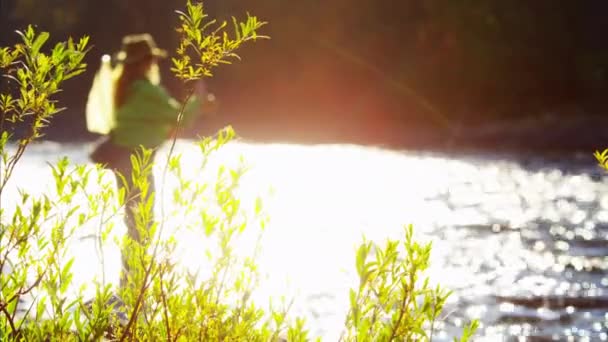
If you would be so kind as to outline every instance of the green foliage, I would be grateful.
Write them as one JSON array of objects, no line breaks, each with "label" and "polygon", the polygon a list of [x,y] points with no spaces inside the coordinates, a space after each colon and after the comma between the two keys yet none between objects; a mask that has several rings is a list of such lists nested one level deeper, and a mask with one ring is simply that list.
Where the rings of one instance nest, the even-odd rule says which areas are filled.
[{"label": "green foliage", "polygon": [[234,38],[230,37],[227,31],[228,22],[224,21],[219,23],[214,19],[208,21],[202,2],[193,3],[189,0],[186,12],[177,11],[181,24],[177,31],[181,34],[180,44],[177,50],[177,58],[172,58],[173,66],[172,70],[179,79],[186,80],[192,80],[212,76],[212,68],[222,64],[230,64],[232,59],[241,59],[235,52],[245,42],[269,37],[257,35],[257,31],[267,23],[259,21],[255,16],[247,15],[246,21],[240,22],[233,16],[232,21],[234,32]]},{"label": "green foliage", "polygon": [[[10,221],[5,219],[6,212],[2,213],[2,228],[0,232],[0,311],[0,330],[3,334],[3,340],[19,340],[38,341],[50,336],[62,340],[72,335],[72,324],[81,322],[70,312],[79,306],[80,299],[68,296],[68,292],[73,276],[71,269],[74,261],[69,255],[68,245],[73,239],[78,227],[95,219],[102,211],[98,203],[104,203],[110,206],[114,185],[102,180],[98,169],[82,166],[71,167],[65,158],[51,166],[54,182],[54,190],[37,196],[21,191],[18,203],[12,213]],[[99,192],[87,193],[90,184],[100,184]],[[25,308],[19,306],[20,301],[29,299],[30,303]]]},{"label": "green foliage", "polygon": [[[10,211],[0,206],[0,339],[4,341],[91,341],[105,338],[118,341],[277,341],[285,337],[289,342],[310,340],[303,318],[289,318],[289,304],[265,310],[251,300],[259,278],[257,260],[259,245],[246,257],[235,252],[236,242],[244,232],[253,230],[261,236],[267,220],[260,198],[249,205],[236,196],[240,181],[248,169],[243,162],[234,167],[220,165],[214,182],[200,183],[197,176],[207,169],[210,158],[236,137],[229,126],[213,137],[202,138],[198,143],[200,157],[198,165],[188,164],[189,172],[182,170],[181,156],[174,153],[175,138],[165,163],[159,192],[162,216],[153,219],[155,197],[148,176],[152,169],[152,150],[142,149],[131,158],[133,170],[130,176],[132,189],[117,191],[114,182],[108,182],[100,166],[73,165],[65,158],[50,166],[55,183],[51,191],[36,195],[20,191],[18,204]],[[403,243],[390,240],[382,247],[365,240],[357,250],[356,267],[360,280],[358,288],[351,290],[351,306],[345,322],[344,341],[431,340],[434,326],[449,293],[439,288],[429,288],[427,280],[420,282],[429,260],[431,245],[420,245],[412,240],[412,230],[409,226]],[[51,96],[59,91],[62,82],[84,71],[83,58],[87,41],[59,43],[47,56],[40,51],[49,34],[37,34],[31,28],[22,34],[23,42],[12,49],[0,48],[0,62],[5,74],[15,79],[21,91],[18,99],[2,94],[2,121],[17,121],[33,115],[31,135],[19,141],[17,156],[9,156],[7,145],[10,135],[3,130],[1,142],[3,163],[3,189],[27,144],[40,136],[40,131],[58,111]],[[234,22],[236,39],[229,39],[224,32],[225,23],[207,33],[214,20],[205,23],[202,4],[187,3],[187,12],[180,12],[182,45],[174,62],[176,75],[186,81],[210,76],[212,68],[236,57],[235,51],[243,42],[261,37],[255,31],[263,25],[250,15],[245,23]],[[93,227],[98,249],[109,244],[114,233],[114,218],[119,217],[127,205],[133,209],[138,239],[128,234],[117,240],[128,269],[123,286],[116,288],[103,278],[95,280],[93,299],[84,301],[85,286],[73,293],[74,261],[68,248],[84,225]],[[187,270],[174,260],[179,234],[186,231],[212,243],[202,256],[209,266],[205,275]],[[171,212],[167,214],[164,202],[165,179],[172,176],[176,181]],[[476,327],[475,323],[465,329],[461,341],[469,339]],[[185,53],[189,48],[198,60],[193,66]]]},{"label": "green foliage", "polygon": [[[427,279],[419,279],[428,267],[431,249],[431,244],[422,245],[412,240],[413,228],[410,226],[405,229],[405,237],[404,241],[388,240],[382,247],[365,240],[359,247],[356,256],[356,268],[360,281],[358,289],[350,289],[350,309],[346,319],[346,329],[343,335],[343,341],[398,341],[431,340],[436,322],[450,293],[438,287],[434,288],[429,287]],[[462,336],[462,341],[468,340],[476,328],[478,322],[473,322]]]},{"label": "green foliage", "polygon": [[[71,38],[66,42],[57,43],[47,54],[42,50],[49,37],[47,32],[36,33],[31,25],[23,32],[16,32],[21,36],[22,42],[11,48],[6,47],[0,48],[0,69],[5,77],[13,81],[16,86],[13,93],[0,94],[0,129],[2,133],[1,146],[3,163],[0,168],[3,172],[0,181],[0,194],[16,164],[25,151],[28,144],[42,136],[42,130],[61,109],[56,107],[56,102],[53,98],[60,90],[61,83],[84,72],[86,66],[83,62],[87,49],[88,37],[83,37],[76,44]],[[4,124],[20,122],[30,118],[29,131],[24,137],[19,138],[18,148],[15,154],[9,157],[5,152],[5,143],[11,138]]]},{"label": "green foliage", "polygon": [[606,170],[608,170],[608,149],[605,149],[603,152],[595,151],[594,154],[599,166]]}]

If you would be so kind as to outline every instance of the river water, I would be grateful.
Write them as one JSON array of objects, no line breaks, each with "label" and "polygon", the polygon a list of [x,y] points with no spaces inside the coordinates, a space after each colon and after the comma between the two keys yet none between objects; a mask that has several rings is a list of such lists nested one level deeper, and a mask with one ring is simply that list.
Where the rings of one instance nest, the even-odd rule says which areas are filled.
[{"label": "river water", "polygon": [[[426,152],[396,151],[350,145],[327,145],[253,144],[239,142],[229,144],[214,157],[216,162],[235,163],[242,155],[250,168],[239,190],[245,201],[262,195],[270,220],[263,237],[259,263],[264,276],[257,297],[264,306],[263,299],[282,291],[295,298],[293,314],[306,316],[312,334],[333,342],[339,334],[348,303],[348,288],[358,285],[354,269],[354,250],[363,235],[375,241],[401,237],[403,224],[414,224],[416,239],[433,243],[431,267],[428,274],[432,281],[454,291],[449,300],[434,340],[449,340],[458,335],[463,324],[474,318],[482,321],[475,340],[485,341],[510,340],[608,340],[608,177],[595,165],[592,154],[554,158],[498,156],[489,154],[447,155]],[[17,186],[35,192],[44,190],[52,180],[47,162],[53,162],[65,154],[75,163],[87,163],[87,145],[47,143],[31,146],[21,163],[3,203],[9,202]],[[90,282],[100,263],[85,238],[73,246],[79,282]],[[180,260],[185,264],[196,264],[203,254],[200,242],[184,236]],[[106,259],[107,281],[115,281],[119,264],[116,252],[109,250]],[[196,150],[190,143],[180,142],[177,149],[184,154],[183,167],[187,169],[197,157]]]}]

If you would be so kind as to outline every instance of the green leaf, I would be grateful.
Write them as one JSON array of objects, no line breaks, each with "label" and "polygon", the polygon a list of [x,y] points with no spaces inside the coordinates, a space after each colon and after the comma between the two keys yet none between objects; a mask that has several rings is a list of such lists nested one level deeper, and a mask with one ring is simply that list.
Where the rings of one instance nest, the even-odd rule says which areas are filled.
[{"label": "green leaf", "polygon": [[364,267],[366,258],[369,250],[368,246],[364,241],[364,243],[360,245],[357,251],[356,256],[356,269],[358,273],[359,277],[362,277],[364,273],[365,269]]},{"label": "green leaf", "polygon": [[357,297],[356,293],[354,289],[350,289],[349,293],[349,297],[350,303],[351,308],[356,308],[357,306]]},{"label": "green leaf", "polygon": [[263,202],[261,198],[259,197],[257,197],[255,203],[255,213],[256,215],[260,215],[263,209]]},{"label": "green leaf", "polygon": [[48,32],[41,32],[31,45],[31,49],[32,53],[33,56],[37,55],[42,47],[46,42],[49,39],[50,35]]}]

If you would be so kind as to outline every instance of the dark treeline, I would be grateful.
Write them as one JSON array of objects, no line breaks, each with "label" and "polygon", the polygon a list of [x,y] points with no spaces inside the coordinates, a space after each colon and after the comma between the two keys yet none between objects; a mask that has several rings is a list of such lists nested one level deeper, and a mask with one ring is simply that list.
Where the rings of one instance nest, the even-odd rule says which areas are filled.
[{"label": "dark treeline", "polygon": [[[546,111],[577,106],[597,114],[603,107],[608,86],[608,42],[604,36],[608,29],[608,3],[600,0],[576,1],[560,0],[512,1],[490,0],[317,0],[297,1],[275,0],[206,0],[207,12],[214,17],[241,16],[247,11],[270,23],[264,31],[273,39],[243,49],[243,62],[219,71],[209,84],[221,100],[221,115],[205,124],[210,131],[230,121],[243,136],[287,140],[337,140],[366,141],[397,140],[411,132],[408,127],[446,127],[455,123],[466,124],[539,115]],[[18,37],[10,32],[32,22],[58,39],[71,35],[90,34],[94,46],[89,57],[90,73],[67,85],[61,101],[71,109],[61,119],[61,127],[70,127],[70,132],[84,132],[84,106],[87,91],[101,53],[118,51],[123,34],[146,31],[154,34],[160,46],[170,50],[175,49],[177,38],[175,9],[182,8],[184,0],[115,0],[93,1],[71,0],[0,0],[2,4],[1,45],[14,42]],[[181,85],[170,76],[166,61],[163,72],[165,83],[176,96],[183,92]],[[560,115],[571,115],[573,111],[563,110]]]}]

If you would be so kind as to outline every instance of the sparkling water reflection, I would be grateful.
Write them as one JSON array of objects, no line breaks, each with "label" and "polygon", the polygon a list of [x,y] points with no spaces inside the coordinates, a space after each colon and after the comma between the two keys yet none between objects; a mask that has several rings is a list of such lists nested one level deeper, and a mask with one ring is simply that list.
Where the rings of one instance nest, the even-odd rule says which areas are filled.
[{"label": "sparkling water reflection", "polygon": [[[438,154],[401,152],[347,145],[313,146],[232,143],[211,160],[210,171],[222,162],[235,165],[242,154],[251,169],[245,177],[239,191],[246,202],[262,194],[271,220],[264,235],[260,266],[266,275],[256,298],[263,303],[268,296],[285,293],[297,296],[293,313],[306,316],[313,333],[333,341],[339,332],[347,306],[347,289],[356,284],[353,252],[362,235],[377,241],[401,236],[403,224],[414,223],[417,240],[433,241],[431,280],[455,291],[450,300],[435,340],[447,340],[458,334],[462,325],[474,317],[482,321],[478,340],[514,339],[518,336],[606,341],[608,329],[608,275],[608,182],[595,168],[591,158],[582,164],[546,162],[539,158],[520,163],[512,159],[483,156],[450,157]],[[87,162],[85,146],[44,144],[31,148],[15,176],[14,183],[35,192],[42,191],[51,183],[50,171],[45,163],[66,154],[76,162]],[[72,247],[78,281],[86,283],[101,272],[95,239],[82,239]],[[187,267],[200,268],[205,242],[198,234],[180,235],[180,261]],[[183,142],[179,144],[184,170],[201,181],[212,178],[213,171],[201,172],[188,166],[196,165],[197,153],[195,146]],[[107,246],[105,252],[106,280],[116,282],[119,260],[116,246]],[[246,254],[254,239],[244,239],[241,251]],[[170,180],[167,188],[175,186]],[[164,199],[170,204],[170,195]]]}]

